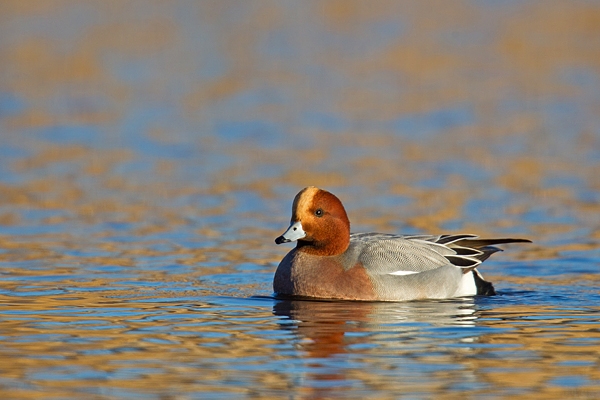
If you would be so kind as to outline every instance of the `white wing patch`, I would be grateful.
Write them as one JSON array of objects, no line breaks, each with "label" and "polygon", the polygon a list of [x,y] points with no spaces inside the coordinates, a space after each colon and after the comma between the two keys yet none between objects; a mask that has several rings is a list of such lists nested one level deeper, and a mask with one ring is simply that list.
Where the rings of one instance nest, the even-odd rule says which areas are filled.
[{"label": "white wing patch", "polygon": [[387,274],[391,275],[407,275],[419,273],[414,271],[398,270],[400,271],[395,271]]}]

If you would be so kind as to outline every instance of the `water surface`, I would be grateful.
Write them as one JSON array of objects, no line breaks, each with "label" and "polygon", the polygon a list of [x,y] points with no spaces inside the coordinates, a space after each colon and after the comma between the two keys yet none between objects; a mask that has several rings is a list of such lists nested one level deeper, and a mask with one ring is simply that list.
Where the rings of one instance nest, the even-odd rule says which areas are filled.
[{"label": "water surface", "polygon": [[[178,398],[315,398],[596,398],[600,392],[600,68],[600,6],[595,2],[336,2],[78,2],[60,1],[4,1],[0,7],[0,364],[0,396],[6,398]],[[482,265],[481,272],[496,285],[498,296],[394,303],[281,300],[272,297],[272,274],[291,245],[275,246],[274,239],[288,226],[293,196],[306,185],[319,185],[337,194],[346,205],[354,231],[418,233],[468,233],[531,238],[532,245],[511,245]]]}]

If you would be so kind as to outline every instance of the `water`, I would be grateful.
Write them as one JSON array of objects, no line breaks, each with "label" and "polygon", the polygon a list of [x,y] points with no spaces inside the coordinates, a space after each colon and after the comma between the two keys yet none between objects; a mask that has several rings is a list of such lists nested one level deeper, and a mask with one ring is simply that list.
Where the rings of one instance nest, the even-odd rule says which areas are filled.
[{"label": "water", "polygon": [[[600,104],[600,6],[595,2],[401,2],[177,2],[4,2],[0,6],[0,363],[0,397],[13,399],[28,398],[303,398],[597,398],[600,394],[600,121],[598,111]],[[354,231],[421,233],[470,233],[531,238],[532,245],[509,245],[482,265],[481,272],[496,285],[498,296],[398,303],[277,300],[272,297],[271,279],[279,261],[291,247],[272,242],[288,225],[293,196],[306,185],[319,185],[337,194],[346,204]]]}]

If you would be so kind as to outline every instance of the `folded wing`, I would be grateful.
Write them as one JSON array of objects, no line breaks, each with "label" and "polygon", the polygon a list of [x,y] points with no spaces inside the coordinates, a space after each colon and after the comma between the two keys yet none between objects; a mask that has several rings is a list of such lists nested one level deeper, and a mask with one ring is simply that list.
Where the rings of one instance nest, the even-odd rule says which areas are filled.
[{"label": "folded wing", "polygon": [[361,255],[359,261],[373,273],[380,275],[409,275],[424,272],[448,265],[453,265],[462,269],[464,273],[471,271],[494,253],[502,250],[493,246],[497,244],[524,242],[531,242],[525,239],[502,238],[496,239],[480,239],[476,236],[468,234],[435,236],[431,235],[401,235],[370,233],[351,234],[351,242],[362,248]]}]

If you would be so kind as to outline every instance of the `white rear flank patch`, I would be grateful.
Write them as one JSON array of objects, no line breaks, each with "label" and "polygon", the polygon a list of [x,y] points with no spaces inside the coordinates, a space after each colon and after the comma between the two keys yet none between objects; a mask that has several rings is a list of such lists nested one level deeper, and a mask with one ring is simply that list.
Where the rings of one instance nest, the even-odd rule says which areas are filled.
[{"label": "white rear flank patch", "polygon": [[412,271],[408,271],[400,270],[398,271],[397,271],[389,273],[389,275],[406,275],[415,274],[418,272]]},{"label": "white rear flank patch", "polygon": [[475,282],[474,276],[473,275],[473,271],[463,274],[457,290],[454,296],[456,297],[469,296],[473,296],[477,294],[477,288]]}]

